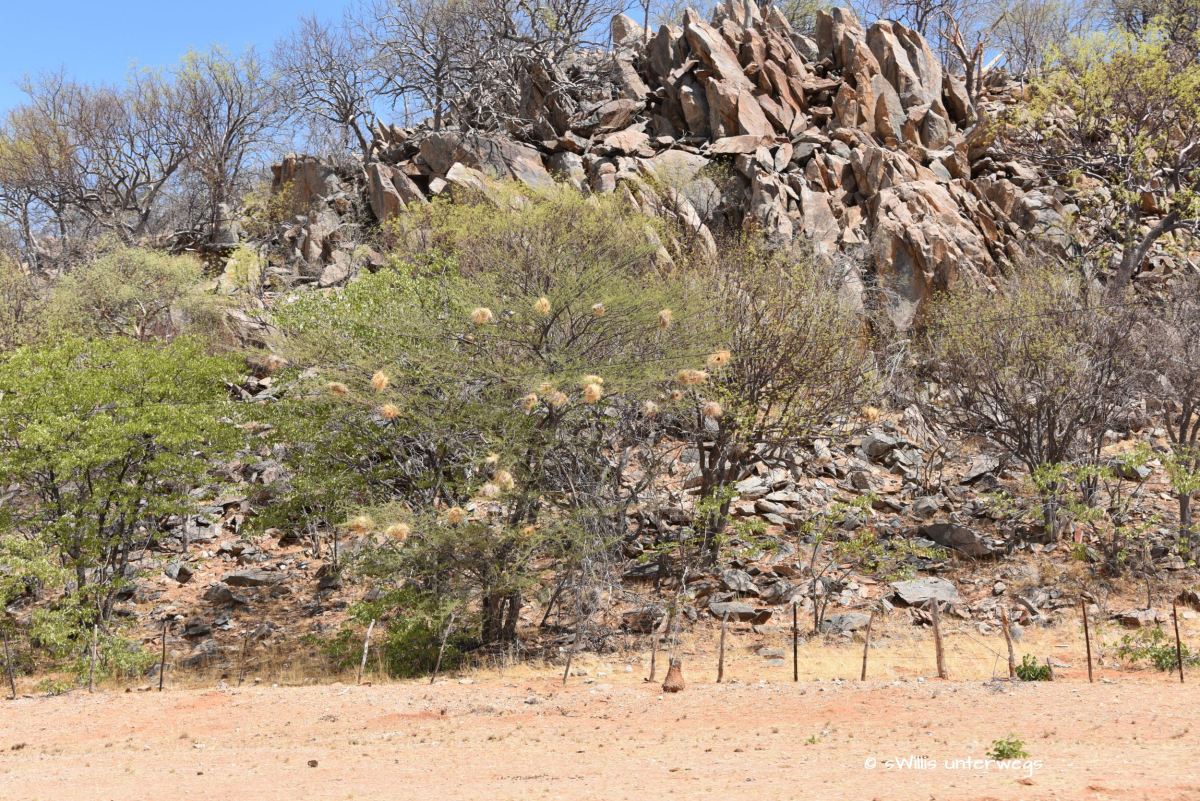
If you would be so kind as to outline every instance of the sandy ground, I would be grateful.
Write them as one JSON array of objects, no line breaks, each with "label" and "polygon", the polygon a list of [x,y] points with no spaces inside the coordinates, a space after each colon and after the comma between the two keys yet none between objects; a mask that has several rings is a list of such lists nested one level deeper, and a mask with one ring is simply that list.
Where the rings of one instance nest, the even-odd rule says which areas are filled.
[{"label": "sandy ground", "polygon": [[[367,799],[642,799],[663,797],[741,799],[1200,799],[1200,692],[1156,673],[1119,676],[1090,685],[1076,674],[1050,685],[971,681],[788,681],[785,675],[716,685],[708,670],[685,664],[688,690],[672,697],[640,679],[641,669],[570,678],[566,688],[548,671],[444,681],[366,686],[273,687],[269,685],[130,693],[112,691],[0,701],[0,799]],[[1006,768],[980,762],[993,741],[1012,732],[1023,739],[1033,765]],[[924,766],[896,762],[914,756],[928,758]]]}]

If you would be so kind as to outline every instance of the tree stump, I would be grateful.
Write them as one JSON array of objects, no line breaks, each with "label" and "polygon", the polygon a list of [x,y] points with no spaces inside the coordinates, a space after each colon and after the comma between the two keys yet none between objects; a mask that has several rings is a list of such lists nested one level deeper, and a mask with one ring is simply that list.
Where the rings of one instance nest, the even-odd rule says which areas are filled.
[{"label": "tree stump", "polygon": [[675,693],[685,690],[685,685],[682,673],[682,663],[681,659],[675,658],[671,658],[669,664],[669,670],[662,686],[663,691],[669,693]]}]

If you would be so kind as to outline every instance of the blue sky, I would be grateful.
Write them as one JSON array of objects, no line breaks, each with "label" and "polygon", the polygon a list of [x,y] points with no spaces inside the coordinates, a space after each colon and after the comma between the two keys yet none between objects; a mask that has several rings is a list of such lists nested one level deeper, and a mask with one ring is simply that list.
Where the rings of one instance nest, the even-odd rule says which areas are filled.
[{"label": "blue sky", "polygon": [[349,0],[201,0],[195,3],[178,0],[16,0],[6,2],[0,32],[0,110],[20,103],[23,97],[14,84],[24,75],[56,70],[63,66],[79,80],[119,82],[132,61],[147,65],[169,65],[191,46],[203,47],[216,42],[237,51],[247,44],[255,44],[267,52],[276,39],[288,32],[299,16],[315,13],[322,18],[338,18]]}]

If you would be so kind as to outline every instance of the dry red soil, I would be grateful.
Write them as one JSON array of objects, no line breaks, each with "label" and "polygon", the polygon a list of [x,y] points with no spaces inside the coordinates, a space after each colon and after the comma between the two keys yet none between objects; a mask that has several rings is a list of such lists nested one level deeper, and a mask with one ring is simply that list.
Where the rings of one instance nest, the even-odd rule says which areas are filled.
[{"label": "dry red soil", "polygon": [[[630,674],[571,680],[565,688],[550,674],[496,677],[471,683],[401,683],[382,686],[270,687],[96,693],[0,701],[0,799],[623,799],[627,798],[802,799],[1200,799],[1200,693],[1159,676],[1120,677],[1113,683],[1070,681],[1031,684],[937,681],[711,683],[711,675],[688,675],[689,689],[673,697]],[[983,758],[992,741],[1013,732],[1023,738],[1034,767],[1017,769],[961,762]],[[933,767],[888,767],[888,760],[923,755]]]}]

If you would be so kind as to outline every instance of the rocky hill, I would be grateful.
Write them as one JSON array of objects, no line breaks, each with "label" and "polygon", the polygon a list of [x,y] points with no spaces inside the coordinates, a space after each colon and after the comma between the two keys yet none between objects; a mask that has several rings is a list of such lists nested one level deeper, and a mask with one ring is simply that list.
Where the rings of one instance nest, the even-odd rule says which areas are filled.
[{"label": "rocky hill", "polygon": [[295,261],[325,286],[344,281],[355,269],[352,256],[337,249],[346,198],[362,194],[377,220],[386,220],[432,196],[477,191],[489,175],[539,187],[557,178],[594,192],[623,192],[631,203],[679,222],[698,248],[712,250],[714,235],[723,230],[762,230],[777,246],[806,241],[822,254],[849,252],[846,285],[860,295],[865,284],[883,287],[893,321],[904,328],[930,293],[952,286],[965,269],[988,275],[1019,254],[1020,241],[1034,233],[1066,245],[1066,220],[1078,210],[1068,192],[1028,164],[1007,156],[994,141],[995,121],[1024,91],[1002,73],[992,73],[981,96],[972,100],[962,77],[948,74],[921,35],[897,23],[882,20],[865,29],[846,8],[819,14],[815,40],[794,33],[778,9],[762,17],[755,3],[726,0],[709,23],[689,9],[678,24],[648,33],[622,14],[612,21],[614,52],[587,55],[589,68],[607,79],[581,88],[569,73],[528,75],[522,120],[507,135],[376,126],[372,161],[362,170],[338,171],[312,158],[291,155],[275,167],[276,188],[292,187],[292,210],[306,215],[285,235]]}]

